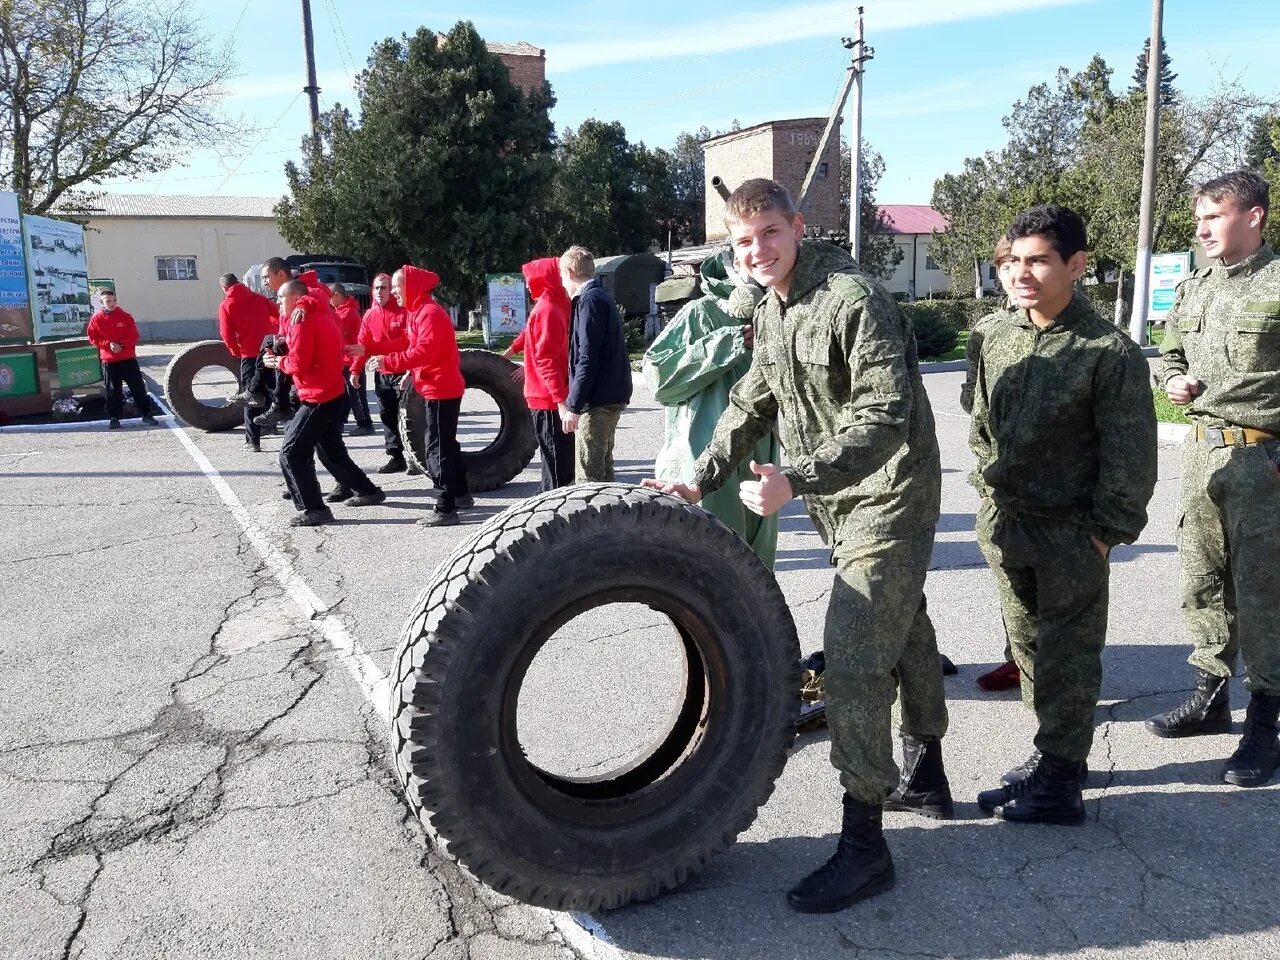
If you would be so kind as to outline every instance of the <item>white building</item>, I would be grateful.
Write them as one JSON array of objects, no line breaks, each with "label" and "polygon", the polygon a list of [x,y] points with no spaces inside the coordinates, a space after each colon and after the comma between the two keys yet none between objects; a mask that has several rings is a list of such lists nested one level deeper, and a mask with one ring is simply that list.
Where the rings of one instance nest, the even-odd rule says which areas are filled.
[{"label": "white building", "polygon": [[279,234],[272,209],[278,199],[267,197],[110,195],[102,197],[86,225],[86,251],[90,280],[113,280],[120,303],[136,318],[144,340],[183,340],[217,336],[218,307],[223,297],[218,277],[228,272],[241,276],[248,267],[272,256],[285,256],[294,253]]}]

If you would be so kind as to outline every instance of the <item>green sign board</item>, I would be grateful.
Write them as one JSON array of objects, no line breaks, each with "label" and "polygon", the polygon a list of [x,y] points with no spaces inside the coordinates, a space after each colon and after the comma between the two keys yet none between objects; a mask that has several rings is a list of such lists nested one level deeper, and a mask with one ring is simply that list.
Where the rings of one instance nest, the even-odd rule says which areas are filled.
[{"label": "green sign board", "polygon": [[100,382],[103,378],[103,372],[97,349],[91,346],[62,349],[54,351],[60,387],[67,388],[83,386]]},{"label": "green sign board", "polygon": [[36,355],[32,353],[0,354],[0,397],[12,397],[38,395],[40,390]]}]

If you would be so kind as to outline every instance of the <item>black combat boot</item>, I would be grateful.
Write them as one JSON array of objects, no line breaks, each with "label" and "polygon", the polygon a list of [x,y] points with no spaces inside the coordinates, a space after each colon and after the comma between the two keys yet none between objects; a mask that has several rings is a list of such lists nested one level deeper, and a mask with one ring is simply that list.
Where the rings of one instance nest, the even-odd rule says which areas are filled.
[{"label": "black combat boot", "polygon": [[882,833],[882,811],[880,806],[862,803],[846,794],[843,799],[843,817],[842,830],[835,854],[820,868],[802,880],[787,893],[787,901],[792,908],[802,913],[821,913],[838,911],[891,888],[895,880],[893,861]]},{"label": "black combat boot", "polygon": [[1280,762],[1280,743],[1277,739],[1277,719],[1280,712],[1280,696],[1255,692],[1251,697],[1246,714],[1243,733],[1237,749],[1225,764],[1222,774],[1224,782],[1243,787],[1263,786],[1270,780]]},{"label": "black combat boot", "polygon": [[884,806],[886,810],[913,812],[935,819],[950,819],[954,816],[953,803],[943,764],[940,739],[934,738],[917,738],[902,734],[903,760],[900,783],[887,799]]},{"label": "black combat boot", "polygon": [[1164,738],[1174,738],[1202,734],[1230,733],[1232,723],[1229,701],[1229,680],[1206,672],[1197,668],[1195,672],[1196,689],[1188,700],[1170,712],[1150,718],[1145,721],[1145,727],[1151,734]]},{"label": "black combat boot", "polygon": [[1010,822],[1076,825],[1083,823],[1086,817],[1079,777],[1081,763],[1044,752],[1030,776],[997,789],[980,792],[977,802],[983,811]]},{"label": "black combat boot", "polygon": [[[1019,766],[1011,769],[1002,775],[1001,781],[1006,784],[1016,783],[1030,776],[1040,764],[1042,755],[1038,749],[1033,751],[1026,761]],[[1079,765],[1079,782],[1082,789],[1086,786],[1089,774],[1087,761],[1082,761]]]}]

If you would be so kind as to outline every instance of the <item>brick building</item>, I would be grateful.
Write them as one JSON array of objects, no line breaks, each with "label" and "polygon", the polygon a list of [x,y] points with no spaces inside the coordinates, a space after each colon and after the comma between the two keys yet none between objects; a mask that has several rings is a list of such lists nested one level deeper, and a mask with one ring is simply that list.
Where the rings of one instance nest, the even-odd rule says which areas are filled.
[{"label": "brick building", "polygon": [[513,84],[527,95],[541,90],[546,79],[546,68],[545,50],[523,41],[513,44],[485,41],[488,51],[498,56],[507,68]]},{"label": "brick building", "polygon": [[[828,118],[818,117],[766,122],[718,136],[702,143],[705,165],[705,223],[707,240],[712,240],[726,236],[723,220],[724,201],[712,185],[712,178],[719,176],[730,191],[749,178],[767,178],[777,180],[797,198],[809,166],[815,154]],[[807,226],[823,232],[847,230],[840,212],[840,166],[838,126],[830,139],[802,213]]]}]

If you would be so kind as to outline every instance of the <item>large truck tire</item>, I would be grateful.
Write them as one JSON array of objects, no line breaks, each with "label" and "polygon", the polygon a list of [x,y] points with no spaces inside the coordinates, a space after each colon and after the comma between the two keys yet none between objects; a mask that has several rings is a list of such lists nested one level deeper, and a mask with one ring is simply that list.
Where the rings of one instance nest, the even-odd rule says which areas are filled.
[{"label": "large truck tire", "polygon": [[[462,372],[467,389],[484,391],[495,403],[500,414],[497,435],[483,449],[463,452],[463,462],[470,492],[482,492],[496,489],[518,476],[530,463],[536,451],[536,439],[521,383],[511,380],[517,365],[496,353],[479,349],[460,350]],[[428,474],[427,453],[424,447],[425,402],[407,377],[401,394],[400,423],[406,461]]]},{"label": "large truck tire", "polygon": [[194,394],[194,378],[206,367],[225,367],[238,382],[239,363],[221,340],[206,340],[191,345],[175,355],[166,368],[164,379],[165,399],[170,408],[185,422],[191,426],[207,432],[219,432],[232,429],[242,424],[244,419],[243,407],[226,404],[216,406],[200,402]]},{"label": "large truck tire", "polygon": [[[799,650],[795,626],[777,582],[743,540],[717,519],[686,502],[635,485],[587,483],[542,493],[488,520],[436,570],[404,629],[393,668],[390,709],[395,764],[409,803],[446,851],[488,886],[522,901],[556,909],[606,909],[653,897],[681,885],[751,824],[783,768],[799,711]],[[681,638],[685,662],[684,701],[646,754],[615,770],[590,778],[560,777],[530,763],[517,737],[517,703],[523,681],[538,650],[566,623],[591,608],[620,602],[644,604],[668,617]]]}]

